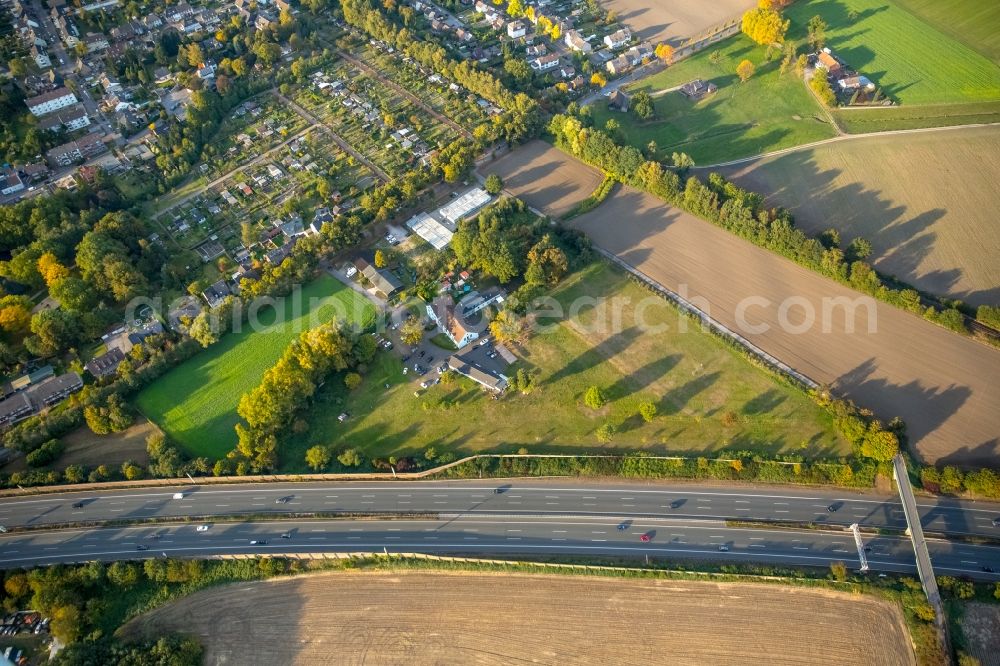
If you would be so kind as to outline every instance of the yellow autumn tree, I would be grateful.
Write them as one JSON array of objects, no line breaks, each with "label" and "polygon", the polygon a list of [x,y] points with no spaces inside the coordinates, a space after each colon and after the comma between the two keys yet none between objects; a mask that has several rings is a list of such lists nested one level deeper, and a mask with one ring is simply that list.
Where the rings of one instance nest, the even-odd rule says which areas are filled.
[{"label": "yellow autumn tree", "polygon": [[755,66],[750,60],[744,59],[739,64],[737,67],[736,72],[742,82],[746,82],[755,72]]},{"label": "yellow autumn tree", "polygon": [[743,15],[741,27],[742,31],[756,43],[762,45],[768,45],[782,42],[790,24],[788,20],[782,20],[781,14],[773,9],[758,7],[747,12]]},{"label": "yellow autumn tree", "polygon": [[603,87],[606,85],[607,81],[603,74],[596,72],[591,75],[590,82],[592,86],[599,87]]},{"label": "yellow autumn tree", "polygon": [[56,282],[68,276],[70,271],[61,264],[53,252],[46,252],[39,257],[37,262],[38,270],[47,286],[51,287]]},{"label": "yellow autumn tree", "polygon": [[657,58],[668,64],[672,63],[674,56],[674,49],[669,44],[663,43],[659,43],[656,47],[654,52]]}]

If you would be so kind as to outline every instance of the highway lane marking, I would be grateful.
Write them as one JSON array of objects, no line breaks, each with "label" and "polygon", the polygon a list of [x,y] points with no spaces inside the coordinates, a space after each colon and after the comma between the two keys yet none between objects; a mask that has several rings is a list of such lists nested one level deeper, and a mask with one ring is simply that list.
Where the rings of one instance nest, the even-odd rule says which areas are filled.
[{"label": "highway lane marking", "polygon": [[767,547],[763,544],[749,544],[748,547],[753,548],[764,548]]}]

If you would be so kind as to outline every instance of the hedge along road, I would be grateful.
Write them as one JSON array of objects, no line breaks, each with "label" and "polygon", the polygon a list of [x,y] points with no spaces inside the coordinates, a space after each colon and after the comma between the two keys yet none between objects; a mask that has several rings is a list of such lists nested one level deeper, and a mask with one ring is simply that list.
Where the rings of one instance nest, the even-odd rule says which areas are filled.
[{"label": "hedge along road", "polygon": [[[905,420],[911,445],[927,462],[995,465],[1000,449],[1000,352],[876,300],[853,311],[854,332],[848,332],[848,312],[833,299],[854,303],[865,296],[635,189],[623,187],[594,211],[574,219],[573,226],[587,233],[595,244],[706,310],[710,316],[800,372],[870,409],[886,421],[898,415]],[[551,172],[548,177],[518,178],[528,163],[540,160],[537,146],[529,146],[525,154],[516,150],[482,171],[499,173],[514,194],[545,210],[547,182],[565,183],[564,169],[577,173],[582,163],[552,147],[543,158]],[[816,320],[806,326],[810,313]]]}]

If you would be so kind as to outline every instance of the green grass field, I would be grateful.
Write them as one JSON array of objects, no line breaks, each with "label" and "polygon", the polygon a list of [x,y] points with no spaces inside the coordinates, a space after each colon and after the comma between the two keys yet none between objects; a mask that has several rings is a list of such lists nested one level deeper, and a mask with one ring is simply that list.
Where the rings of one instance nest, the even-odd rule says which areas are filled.
[{"label": "green grass field", "polygon": [[[721,42],[717,47],[721,57],[716,65],[711,62],[711,48],[632,85],[631,90],[646,90],[652,94],[699,78],[715,83],[719,88],[716,93],[695,104],[676,91],[654,97],[656,120],[642,121],[632,113],[624,114],[608,110],[603,100],[593,105],[595,123],[602,128],[609,118],[615,118],[621,125],[624,135],[631,144],[643,148],[651,141],[656,141],[662,157],[676,151],[688,153],[699,164],[710,164],[785,148],[834,136],[834,130],[820,108],[794,73],[779,74],[779,61],[765,62],[763,49],[741,35]],[[757,73],[746,83],[740,83],[735,73],[738,62],[749,58],[757,67]]]},{"label": "green grass field", "polygon": [[234,427],[238,420],[236,408],[242,395],[257,386],[266,370],[273,366],[291,341],[303,331],[336,317],[367,327],[374,323],[375,309],[367,299],[326,274],[303,288],[299,294],[290,296],[273,308],[264,309],[259,318],[264,327],[255,332],[245,325],[243,331],[226,335],[214,345],[171,371],[139,394],[137,403],[142,412],[159,425],[170,437],[192,454],[218,458],[233,448],[236,441]]},{"label": "green grass field", "polygon": [[[464,377],[451,385],[440,384],[414,395],[419,386],[412,374],[403,376],[397,354],[381,353],[358,389],[348,393],[341,381],[330,381],[314,405],[308,436],[283,445],[282,467],[290,472],[304,469],[304,450],[315,444],[332,445],[337,451],[356,446],[369,456],[414,455],[427,447],[464,454],[483,451],[512,452],[525,445],[531,452],[597,452],[615,449],[703,453],[725,447],[816,456],[844,455],[849,449],[833,430],[830,417],[799,390],[780,382],[692,324],[686,333],[677,332],[678,314],[661,299],[650,294],[605,264],[596,264],[570,277],[553,295],[566,307],[582,295],[621,301],[623,332],[616,334],[589,327],[598,317],[593,308],[584,310],[576,324],[563,321],[548,332],[536,333],[518,354],[518,366],[531,368],[537,377],[537,387],[530,395],[510,394],[495,402]],[[601,386],[610,402],[597,412],[582,405],[582,395],[591,384]],[[668,324],[670,331],[645,333],[635,326],[637,303],[651,298],[643,316],[649,325]],[[594,431],[607,421],[616,424],[620,430],[611,444],[599,444]],[[647,400],[658,404],[658,416],[648,425],[637,414],[638,405]],[[335,417],[345,410],[353,416],[341,424]],[[597,321],[612,321],[608,310]]]},{"label": "green grass field", "polygon": [[[927,0],[903,0],[902,7],[891,0],[806,0],[791,4],[784,12],[792,22],[789,38],[805,40],[808,19],[816,15],[822,16],[828,24],[827,46],[855,69],[867,76],[891,98],[904,105],[986,101],[1000,99],[1000,67],[985,56],[942,32],[902,8],[908,4],[931,5]],[[977,23],[973,7],[995,4],[984,0],[947,0],[933,3],[940,18],[933,22],[941,27],[951,22],[951,11],[955,12],[959,21]],[[995,10],[980,28],[995,40],[1000,17]],[[859,17],[852,19],[848,14],[853,10]]]},{"label": "green grass field", "polygon": [[986,56],[1000,65],[1000,3],[983,0],[896,0],[899,5],[919,17],[939,30]]}]

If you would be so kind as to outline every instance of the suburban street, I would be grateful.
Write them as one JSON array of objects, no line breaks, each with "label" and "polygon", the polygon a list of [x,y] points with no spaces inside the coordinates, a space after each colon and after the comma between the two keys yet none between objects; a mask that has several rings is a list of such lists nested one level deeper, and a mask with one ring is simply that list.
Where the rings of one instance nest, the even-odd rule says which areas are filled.
[{"label": "suburban street", "polygon": [[[0,500],[0,524],[13,532],[0,536],[0,566],[11,567],[33,563],[139,556],[138,544],[149,545],[150,552],[185,556],[234,553],[365,551],[389,549],[399,552],[523,553],[674,556],[823,565],[837,558],[857,565],[857,553],[851,534],[838,531],[855,522],[864,527],[906,528],[898,497],[845,493],[841,490],[581,481],[577,479],[517,480],[511,481],[350,482],[180,486],[6,497]],[[983,566],[1000,572],[1000,547],[948,541],[934,534],[996,536],[1000,530],[992,525],[1000,513],[998,505],[921,497],[918,504],[936,570],[994,578]],[[914,553],[906,536],[865,536],[873,570],[913,571]],[[835,531],[727,525],[732,520],[812,523]],[[228,518],[199,533],[192,524],[122,526],[126,523],[156,519],[210,520]],[[378,514],[393,514],[397,520],[378,520]],[[267,539],[267,544],[250,545],[252,539]],[[401,519],[398,514],[412,514],[420,519]],[[639,541],[642,534],[650,535],[650,542]],[[278,538],[287,531],[293,538]]]}]

